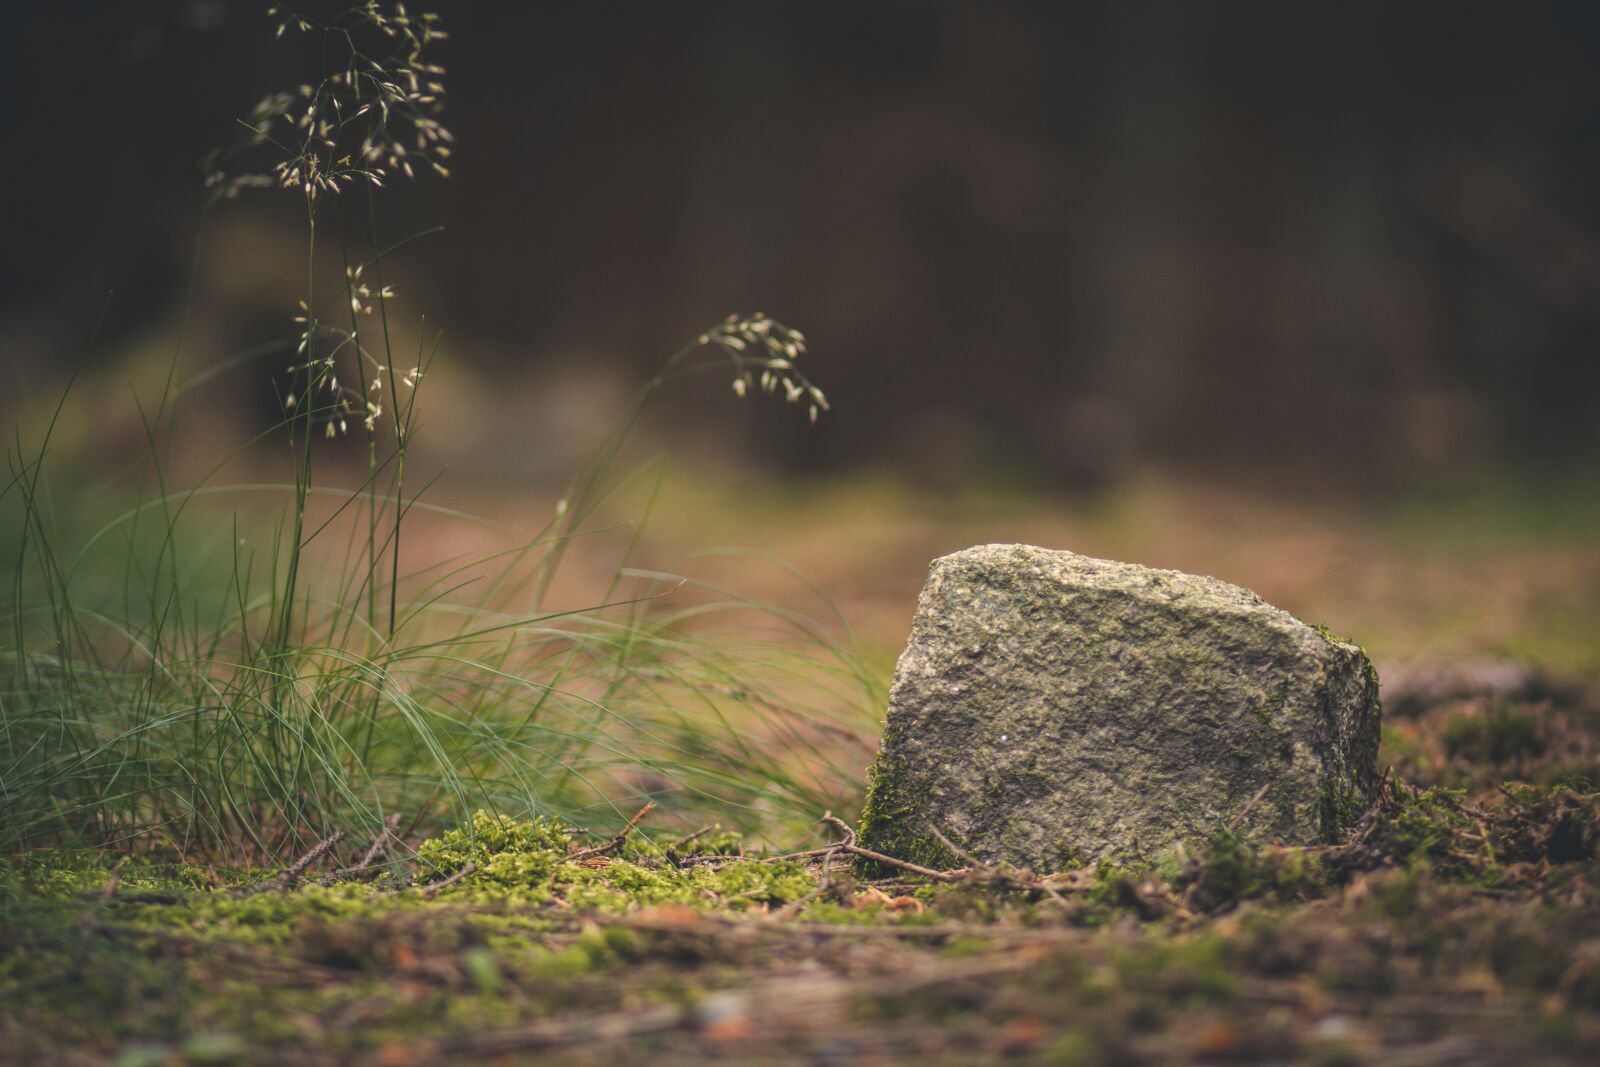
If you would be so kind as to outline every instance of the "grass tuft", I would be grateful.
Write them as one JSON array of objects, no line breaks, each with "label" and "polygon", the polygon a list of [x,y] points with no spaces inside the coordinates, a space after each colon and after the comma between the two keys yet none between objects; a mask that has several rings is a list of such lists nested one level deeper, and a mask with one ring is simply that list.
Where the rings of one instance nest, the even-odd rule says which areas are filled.
[{"label": "grass tuft", "polygon": [[[395,350],[397,293],[383,281],[385,261],[413,238],[389,242],[380,231],[376,192],[396,176],[447,175],[455,138],[440,123],[446,74],[431,52],[446,35],[437,16],[367,3],[322,20],[277,9],[278,35],[311,41],[324,69],[318,81],[267,96],[243,125],[242,143],[208,160],[207,211],[253,189],[283,189],[303,201],[307,272],[291,335],[256,354],[295,352],[274,436],[288,447],[288,479],[276,486],[222,484],[228,456],[191,486],[176,487],[166,457],[183,444],[180,415],[216,368],[183,376],[178,350],[156,395],[139,404],[147,449],[120,477],[72,469],[56,427],[74,400],[75,374],[32,441],[17,427],[0,496],[0,577],[10,601],[0,620],[0,856],[45,846],[129,850],[234,867],[278,864],[338,830],[398,847],[482,809],[516,816],[558,816],[578,825],[658,800],[679,820],[719,819],[742,829],[769,829],[828,808],[849,810],[880,685],[827,624],[635,563],[642,521],[595,603],[556,605],[551,591],[573,547],[603,531],[622,445],[645,403],[679,376],[728,368],[739,392],[781,392],[815,419],[828,400],[797,366],[806,338],[763,314],[729,317],[671,355],[542,529],[505,553],[409,571],[404,546],[411,516],[430,509],[406,475],[419,430],[419,403],[438,343],[413,355]],[[327,449],[351,434],[364,443],[365,476],[343,485]],[[337,246],[343,273],[318,271],[329,244]],[[334,209],[359,195],[361,210]]]}]

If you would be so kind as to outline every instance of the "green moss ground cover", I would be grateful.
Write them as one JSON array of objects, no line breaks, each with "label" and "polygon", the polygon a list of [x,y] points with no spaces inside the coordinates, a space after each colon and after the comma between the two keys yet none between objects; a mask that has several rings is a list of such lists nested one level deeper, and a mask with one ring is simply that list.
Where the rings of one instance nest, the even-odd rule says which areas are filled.
[{"label": "green moss ground cover", "polygon": [[648,816],[628,835],[481,815],[459,829],[373,854],[365,843],[340,842],[302,872],[221,870],[138,859],[37,852],[11,858],[0,884],[0,1060],[39,1064],[606,1063],[1362,1063],[1584,1063],[1600,1039],[1600,802],[1594,783],[1600,716],[1591,700],[1573,694],[1510,701],[1450,699],[1390,719],[1385,754],[1392,770],[1382,798],[1342,846],[1254,849],[1225,831],[1141,869],[1089,865],[1043,875],[1000,868],[950,868],[935,880],[904,871],[869,880],[853,864],[838,824],[823,824],[798,855],[756,852],[731,833],[651,834]]}]

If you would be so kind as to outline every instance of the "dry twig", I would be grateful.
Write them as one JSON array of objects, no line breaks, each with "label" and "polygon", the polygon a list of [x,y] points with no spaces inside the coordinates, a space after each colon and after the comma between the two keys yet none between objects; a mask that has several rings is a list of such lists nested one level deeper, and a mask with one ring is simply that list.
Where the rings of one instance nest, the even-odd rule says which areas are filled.
[{"label": "dry twig", "polygon": [[1232,833],[1266,795],[1270,786],[1270,782],[1263,785],[1247,804],[1230,820],[1226,827],[1227,832]]},{"label": "dry twig", "polygon": [[783,921],[794,917],[809,904],[825,896],[833,890],[831,868],[839,848],[830,848],[823,857],[818,870],[819,883],[817,888],[805,896],[791,902],[771,915],[773,921]]},{"label": "dry twig", "polygon": [[259,882],[235,891],[235,896],[244,897],[275,890],[281,891],[294,888],[308,869],[325,856],[345,837],[345,830],[339,829],[314,846],[277,877]]},{"label": "dry twig", "polygon": [[459,881],[478,870],[475,862],[469,861],[459,869],[445,877],[427,883],[420,887],[424,897],[430,899],[439,891]]},{"label": "dry twig", "polygon": [[571,854],[566,858],[569,862],[597,855],[602,855],[621,847],[635,828],[656,806],[654,802],[649,802],[641,808],[613,838],[599,846],[594,847]]}]

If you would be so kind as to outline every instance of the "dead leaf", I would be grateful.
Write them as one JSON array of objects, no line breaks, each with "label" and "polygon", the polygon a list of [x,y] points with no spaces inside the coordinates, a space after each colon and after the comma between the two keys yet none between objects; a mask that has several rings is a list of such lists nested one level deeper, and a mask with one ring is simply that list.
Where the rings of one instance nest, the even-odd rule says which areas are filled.
[{"label": "dead leaf", "polygon": [[893,898],[880,889],[874,886],[868,886],[857,891],[851,899],[851,907],[861,909],[875,906],[892,904]]},{"label": "dead leaf", "polygon": [[891,912],[898,914],[922,915],[926,911],[924,904],[919,900],[910,896],[899,896],[888,900],[888,907]]}]

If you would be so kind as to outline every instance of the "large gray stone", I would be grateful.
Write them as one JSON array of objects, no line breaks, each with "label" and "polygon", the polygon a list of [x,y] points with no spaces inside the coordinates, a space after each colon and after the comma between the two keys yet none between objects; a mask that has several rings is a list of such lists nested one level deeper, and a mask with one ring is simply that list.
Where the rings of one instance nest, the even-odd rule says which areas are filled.
[{"label": "large gray stone", "polygon": [[862,845],[899,858],[942,866],[955,861],[928,831],[932,826],[979,858],[1047,872],[1075,859],[1149,859],[1183,841],[1208,837],[1248,809],[1238,831],[1256,840],[1296,844],[1335,842],[1364,812],[1375,788],[1380,719],[1377,678],[1362,650],[1300,621],[1247,590],[1218,580],[1019,545],[986,545],[935,560],[892,684],[887,726],[874,768],[862,830]]}]

